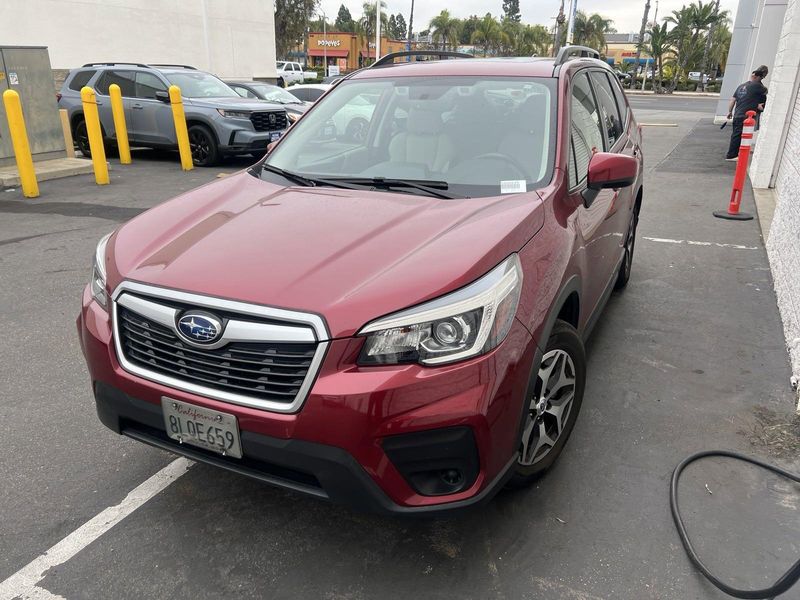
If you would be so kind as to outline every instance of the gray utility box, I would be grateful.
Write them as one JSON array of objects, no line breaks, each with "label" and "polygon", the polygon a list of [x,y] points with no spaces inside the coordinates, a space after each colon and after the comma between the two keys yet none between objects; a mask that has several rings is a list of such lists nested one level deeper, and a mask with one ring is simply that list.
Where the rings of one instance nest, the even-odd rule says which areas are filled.
[{"label": "gray utility box", "polygon": [[[0,94],[9,88],[19,92],[22,105],[28,137],[34,161],[56,158],[63,158],[65,154],[65,144],[58,111],[57,100],[54,90],[53,76],[47,47],[0,46]],[[14,153],[5,110],[3,106],[0,110],[0,167],[14,163]]]}]

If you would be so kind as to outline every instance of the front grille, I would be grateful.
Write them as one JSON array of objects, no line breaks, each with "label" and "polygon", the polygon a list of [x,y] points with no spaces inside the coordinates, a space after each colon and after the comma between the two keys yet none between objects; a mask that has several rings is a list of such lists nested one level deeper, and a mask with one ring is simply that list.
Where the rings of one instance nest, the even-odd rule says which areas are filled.
[{"label": "front grille", "polygon": [[316,343],[232,342],[218,349],[197,348],[184,343],[173,330],[118,304],[117,313],[120,346],[126,360],[143,369],[199,386],[260,400],[290,404],[295,400],[308,373],[316,350]]},{"label": "front grille", "polygon": [[282,111],[271,111],[267,112],[254,112],[250,114],[250,119],[256,131],[276,131],[286,129],[288,123],[286,113]]}]

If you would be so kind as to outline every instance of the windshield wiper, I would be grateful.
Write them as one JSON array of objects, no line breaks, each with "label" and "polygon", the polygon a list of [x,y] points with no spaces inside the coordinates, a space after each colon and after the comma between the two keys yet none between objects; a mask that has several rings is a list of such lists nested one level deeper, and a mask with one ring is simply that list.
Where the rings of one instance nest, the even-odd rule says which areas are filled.
[{"label": "windshield wiper", "polygon": [[262,169],[281,176],[300,185],[308,187],[327,186],[348,189],[355,189],[350,185],[345,182],[334,181],[328,179],[309,177],[274,166],[264,162],[261,166]]},{"label": "windshield wiper", "polygon": [[380,177],[366,178],[351,177],[347,178],[343,177],[325,178],[324,182],[340,182],[354,185],[369,186],[380,189],[403,188],[409,188],[418,190],[426,193],[432,196],[445,199],[454,199],[463,197],[444,191],[450,186],[446,181],[424,180],[411,180]]}]

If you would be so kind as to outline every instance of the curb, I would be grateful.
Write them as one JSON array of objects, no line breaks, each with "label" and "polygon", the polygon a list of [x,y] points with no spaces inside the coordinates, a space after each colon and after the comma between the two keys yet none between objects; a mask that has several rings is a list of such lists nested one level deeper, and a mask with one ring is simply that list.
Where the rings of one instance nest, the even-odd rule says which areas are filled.
[{"label": "curb", "polygon": [[[668,96],[677,97],[710,97],[719,98],[720,94],[719,93],[705,92],[683,92],[677,91],[670,94],[659,94],[658,96],[670,97]],[[657,95],[650,91],[624,89],[625,93],[628,95],[645,95],[652,96]]]}]

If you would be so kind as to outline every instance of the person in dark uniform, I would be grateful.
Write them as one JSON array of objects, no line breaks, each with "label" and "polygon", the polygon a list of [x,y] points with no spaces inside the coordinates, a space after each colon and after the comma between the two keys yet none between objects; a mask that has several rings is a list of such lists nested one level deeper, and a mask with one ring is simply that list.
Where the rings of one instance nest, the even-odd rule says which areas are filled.
[{"label": "person in dark uniform", "polygon": [[761,83],[768,73],[768,67],[761,64],[751,75],[750,80],[737,87],[729,103],[728,119],[733,119],[731,136],[729,148],[725,160],[733,161],[737,160],[740,146],[744,120],[748,111],[753,110],[759,113],[763,111],[767,96],[767,88]]}]

